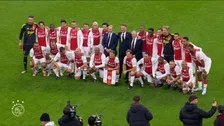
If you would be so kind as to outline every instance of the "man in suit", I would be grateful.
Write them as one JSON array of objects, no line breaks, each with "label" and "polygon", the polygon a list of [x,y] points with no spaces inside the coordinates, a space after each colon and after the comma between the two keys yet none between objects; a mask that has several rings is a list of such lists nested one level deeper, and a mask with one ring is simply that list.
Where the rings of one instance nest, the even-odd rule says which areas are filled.
[{"label": "man in suit", "polygon": [[[122,73],[123,66],[123,62],[125,55],[126,57],[126,52],[129,48],[130,50],[130,43],[132,39],[131,33],[127,32],[127,26],[126,24],[122,24],[121,27],[121,32],[118,33],[118,38],[120,43],[119,44],[119,53],[120,69],[120,73]],[[121,78],[121,75],[120,76]]]},{"label": "man in suit", "polygon": [[142,53],[143,43],[142,39],[138,39],[137,36],[137,32],[136,31],[132,31],[131,36],[132,34],[132,40],[130,44],[130,49],[132,50],[132,54],[136,56],[135,57],[137,60],[138,62],[142,57]]},{"label": "man in suit", "polygon": [[104,35],[102,44],[104,49],[104,53],[106,57],[108,56],[110,51],[113,50],[115,52],[115,56],[117,53],[116,49],[118,42],[118,38],[116,34],[114,33],[113,32],[113,27],[111,24],[108,28],[108,33],[107,33]]}]

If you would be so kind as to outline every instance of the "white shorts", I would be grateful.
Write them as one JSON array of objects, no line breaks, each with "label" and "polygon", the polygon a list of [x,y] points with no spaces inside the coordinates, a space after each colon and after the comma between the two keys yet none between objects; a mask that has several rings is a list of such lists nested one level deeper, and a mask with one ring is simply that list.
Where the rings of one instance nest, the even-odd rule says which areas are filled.
[{"label": "white shorts", "polygon": [[[182,77],[181,79],[183,84],[186,84],[187,82],[182,80]],[[191,82],[190,83],[194,84],[195,82],[195,80],[194,80]]]},{"label": "white shorts", "polygon": [[[163,78],[160,77],[159,78],[157,76],[159,76],[164,75],[160,72],[158,71],[155,72],[156,78],[159,79],[159,80]],[[166,77],[166,76],[165,75],[165,77]]]},{"label": "white shorts", "polygon": [[96,69],[95,73],[96,72],[100,72],[99,73],[100,78],[104,78],[104,70]]},{"label": "white shorts", "polygon": [[81,47],[83,48],[83,52],[86,57],[90,55],[89,54],[90,47]]},{"label": "white shorts", "polygon": [[82,70],[76,70],[75,75],[75,77],[80,77],[82,73]]},{"label": "white shorts", "polygon": [[55,55],[49,55],[52,60],[54,59]]},{"label": "white shorts", "polygon": [[[185,89],[185,91],[188,90],[189,92],[190,88],[188,87],[184,87],[186,88],[182,87],[183,92]],[[182,81],[183,85],[188,85],[187,82],[183,81],[183,83]],[[195,83],[193,82],[192,82],[193,84]]]},{"label": "white shorts", "polygon": [[60,62],[57,62],[58,65],[60,69],[64,69],[65,70],[69,68],[72,69],[66,64],[64,64]]},{"label": "white shorts", "polygon": [[175,64],[179,66],[181,69],[182,67],[182,60],[174,60]]},{"label": "white shorts", "polygon": [[140,71],[147,79],[148,82],[152,83],[152,79],[153,80],[151,76],[152,75],[150,75],[143,70],[141,71]]},{"label": "white shorts", "polygon": [[194,71],[192,72],[195,73],[195,67],[194,63],[187,63],[187,66]]},{"label": "white shorts", "polygon": [[39,64],[46,63],[46,59],[45,58],[37,59],[34,57],[33,59],[35,64]]},{"label": "white shorts", "polygon": [[[80,77],[82,74],[83,69],[79,69],[75,71],[75,75],[76,77]],[[87,74],[87,69],[85,70],[86,72]]]},{"label": "white shorts", "polygon": [[50,62],[49,65],[48,63],[46,67],[48,68],[46,69],[51,69],[52,65]]},{"label": "white shorts", "polygon": [[104,76],[104,70],[98,70],[99,72],[100,78],[103,78]]},{"label": "white shorts", "polygon": [[[210,72],[211,65],[212,63],[212,61],[209,57],[208,59],[205,63],[204,62],[205,66],[204,68],[207,74]],[[199,71],[201,72],[203,69],[203,67],[198,67]]]}]

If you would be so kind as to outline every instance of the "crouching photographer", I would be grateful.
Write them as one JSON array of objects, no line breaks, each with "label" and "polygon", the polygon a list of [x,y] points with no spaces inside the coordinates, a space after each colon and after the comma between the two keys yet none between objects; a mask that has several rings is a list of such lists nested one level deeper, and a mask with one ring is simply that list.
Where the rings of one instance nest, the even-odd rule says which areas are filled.
[{"label": "crouching photographer", "polygon": [[96,115],[93,115],[88,118],[88,126],[102,126],[102,122],[101,117],[102,119],[102,113],[100,116]]},{"label": "crouching photographer", "polygon": [[66,106],[63,111],[64,115],[58,120],[59,125],[62,126],[83,126],[83,122],[82,118],[77,115],[76,116],[76,111],[77,105],[72,106],[70,103],[70,101],[68,101]]}]

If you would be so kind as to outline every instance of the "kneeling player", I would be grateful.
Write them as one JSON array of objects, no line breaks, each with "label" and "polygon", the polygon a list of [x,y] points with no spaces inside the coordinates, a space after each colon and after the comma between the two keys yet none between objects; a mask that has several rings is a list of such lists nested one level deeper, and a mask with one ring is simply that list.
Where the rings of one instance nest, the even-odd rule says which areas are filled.
[{"label": "kneeling player", "polygon": [[62,47],[58,50],[60,50],[60,52],[58,52],[54,58],[53,64],[57,67],[53,69],[53,70],[56,75],[56,78],[58,81],[59,77],[59,70],[61,75],[62,76],[63,76],[63,72],[65,71],[69,73],[69,75],[69,77],[71,72],[73,71],[71,69],[68,65],[72,60],[73,62],[74,54],[75,53],[66,51],[64,47]]},{"label": "kneeling player", "polygon": [[106,66],[106,70],[109,70],[116,71],[116,80],[115,81],[117,86],[118,82],[119,76],[119,70],[120,66],[118,57],[115,56],[115,53],[112,49],[109,53],[109,56],[107,57],[105,62]]},{"label": "kneeling player", "polygon": [[191,45],[188,45],[188,48],[190,52],[192,58],[194,62],[198,68],[198,86],[199,86],[196,90],[196,91],[201,90],[202,90],[202,76],[204,80],[204,88],[202,92],[202,95],[205,95],[207,90],[208,80],[208,74],[210,70],[212,61],[211,60],[210,58],[205,55],[202,51],[195,49],[193,45],[189,44]]},{"label": "kneeling player", "polygon": [[184,94],[186,94],[191,91],[192,91],[193,86],[194,82],[193,71],[190,67],[187,66],[187,62],[185,61],[183,61],[182,64],[181,76],[182,86],[182,90]]},{"label": "kneeling player", "polygon": [[33,71],[33,76],[37,76],[36,75],[38,71],[38,65],[41,65],[43,73],[43,76],[46,76],[46,70],[45,72],[46,67],[46,63],[45,54],[44,56],[46,49],[45,47],[41,47],[38,43],[34,43],[34,45],[30,52],[30,58],[31,60],[30,67],[33,68],[34,72]]},{"label": "kneeling player", "polygon": [[126,52],[126,56],[124,57],[123,66],[123,72],[124,76],[128,71],[129,75],[129,80],[130,84],[128,89],[134,88],[133,87],[133,82],[134,84],[136,70],[137,62],[136,58],[132,55],[132,51],[131,50],[127,50]]},{"label": "kneeling player", "polygon": [[155,82],[157,86],[158,87],[164,86],[162,85],[167,82],[166,81],[166,80],[169,73],[169,64],[165,61],[163,57],[159,57],[158,60],[158,65],[156,65],[155,70],[155,76],[156,80]]},{"label": "kneeling player", "polygon": [[93,78],[94,83],[96,80],[95,72],[99,71],[100,77],[102,80],[104,76],[105,58],[106,59],[105,55],[100,52],[100,48],[99,47],[95,47],[95,53],[91,56],[90,61],[90,65],[89,63],[90,69],[89,71],[91,75]]},{"label": "kneeling player", "polygon": [[176,89],[177,87],[181,85],[180,76],[180,72],[181,74],[179,65],[175,64],[175,62],[174,61],[170,61],[169,65],[170,67],[170,75],[169,73],[168,77],[166,81],[169,87]]},{"label": "kneeling player", "polygon": [[57,43],[55,42],[57,41],[52,40],[49,44],[46,49],[46,54],[47,68],[46,67],[48,75],[46,76],[50,76],[51,72],[51,69],[57,67],[55,66],[54,66],[52,62],[55,56],[59,51],[60,47],[66,47],[64,45]]},{"label": "kneeling player", "polygon": [[[146,52],[144,55],[144,58],[143,58],[137,62],[137,67],[138,69],[136,74],[136,78],[140,81],[141,85],[139,86],[143,87],[143,83],[144,84],[142,80],[142,76],[146,77],[148,82],[152,84],[151,85],[153,88],[155,84],[154,85],[153,79],[153,77],[152,79],[154,73],[152,72],[154,72],[153,69],[155,68],[156,60],[151,57],[149,53],[150,52]],[[140,68],[141,64],[143,68],[141,70]]]},{"label": "kneeling player", "polygon": [[75,69],[75,74],[74,76],[76,80],[79,80],[83,72],[83,81],[86,81],[86,76],[88,67],[87,62],[87,60],[84,54],[82,53],[80,48],[77,48],[75,51],[75,56],[74,54],[75,58],[74,59],[76,68]]}]

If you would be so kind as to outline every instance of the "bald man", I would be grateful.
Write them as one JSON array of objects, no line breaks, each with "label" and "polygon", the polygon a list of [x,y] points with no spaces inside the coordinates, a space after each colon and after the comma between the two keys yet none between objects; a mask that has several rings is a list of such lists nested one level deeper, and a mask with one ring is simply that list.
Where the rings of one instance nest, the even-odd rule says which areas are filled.
[{"label": "bald man", "polygon": [[166,81],[168,85],[168,87],[170,87],[172,89],[176,89],[181,85],[180,76],[181,72],[180,71],[180,67],[177,65],[176,65],[174,61],[170,61],[169,65],[170,67],[170,72],[168,76]]},{"label": "bald man", "polygon": [[143,49],[142,51],[143,47],[143,40],[142,39],[138,39],[137,37],[137,33],[134,29],[134,32],[133,30],[131,34],[132,36],[132,40],[129,47],[130,47],[131,50],[133,55],[134,55],[138,62],[143,56],[142,55]]},{"label": "bald man", "polygon": [[93,77],[93,79],[94,83],[97,79],[95,75],[95,74],[98,70],[100,75],[101,80],[104,76],[105,60],[106,58],[104,54],[100,52],[100,48],[99,47],[95,47],[94,50],[95,53],[91,56],[89,65],[90,69],[89,71],[92,77]]},{"label": "bald man", "polygon": [[106,57],[109,56],[109,53],[112,49],[115,53],[116,56],[117,52],[116,48],[118,44],[118,37],[113,31],[113,27],[111,24],[108,28],[108,33],[104,35],[102,43],[104,49],[104,53]]},{"label": "bald man", "polygon": [[74,57],[75,65],[75,74],[74,76],[76,80],[79,80],[81,76],[82,74],[83,76],[83,81],[86,81],[87,68],[88,68],[86,56],[85,57],[84,53],[82,53],[80,48],[77,48],[75,51]]},{"label": "bald man", "polygon": [[[92,28],[89,30],[92,32],[93,36],[93,48],[96,47],[100,48],[100,51],[103,52],[102,41],[102,33],[103,29],[101,28],[99,28],[98,21],[97,23],[96,21],[92,23]],[[94,54],[94,49],[93,52]]]},{"label": "bald man", "polygon": [[187,62],[185,61],[183,61],[182,64],[181,76],[182,88],[183,94],[187,94],[187,93],[192,91],[194,82],[195,80],[194,81],[193,70],[189,67],[187,66]]}]

